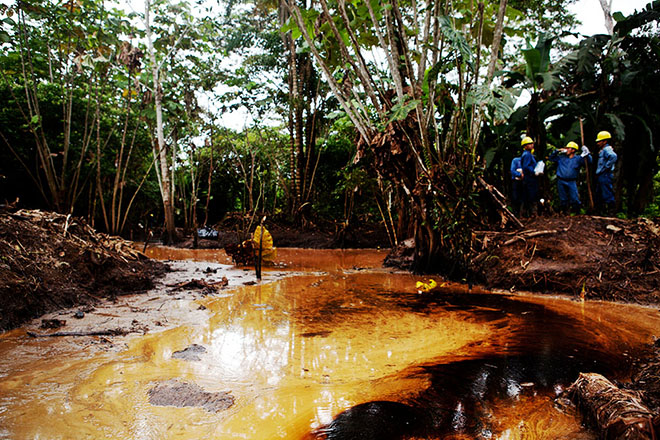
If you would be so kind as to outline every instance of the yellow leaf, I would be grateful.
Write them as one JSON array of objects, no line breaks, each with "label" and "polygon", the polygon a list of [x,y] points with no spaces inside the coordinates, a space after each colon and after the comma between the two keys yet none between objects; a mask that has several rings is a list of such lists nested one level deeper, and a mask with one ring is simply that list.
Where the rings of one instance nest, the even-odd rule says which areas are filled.
[{"label": "yellow leaf", "polygon": [[416,287],[419,293],[420,292],[428,292],[432,290],[437,287],[437,283],[434,279],[430,279],[428,283],[423,282],[421,281],[417,281],[416,283]]},{"label": "yellow leaf", "polygon": [[276,257],[276,249],[273,245],[273,239],[271,235],[265,227],[263,229],[263,236],[262,233],[262,227],[257,225],[252,240],[257,253],[261,242],[262,256],[262,261],[272,262]]}]

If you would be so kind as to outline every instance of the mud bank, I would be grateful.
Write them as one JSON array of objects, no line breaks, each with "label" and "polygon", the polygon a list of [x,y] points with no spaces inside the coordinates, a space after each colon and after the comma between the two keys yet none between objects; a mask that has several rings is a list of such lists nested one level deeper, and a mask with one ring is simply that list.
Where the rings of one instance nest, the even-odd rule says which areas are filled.
[{"label": "mud bank", "polygon": [[74,306],[90,306],[104,299],[111,299],[124,294],[144,291],[153,287],[153,281],[167,271],[167,265],[151,260],[131,247],[131,243],[119,238],[98,233],[82,219],[48,212],[20,210],[13,213],[0,213],[0,331],[16,327],[42,314]]},{"label": "mud bank", "polygon": [[[478,284],[488,290],[501,289],[511,292],[517,291],[550,294],[561,294],[581,299],[614,301],[650,305],[660,305],[660,226],[657,221],[642,218],[631,220],[590,216],[569,216],[558,215],[538,217],[525,221],[523,229],[473,230],[473,243],[469,284]],[[404,269],[412,267],[414,241],[410,238],[397,247],[385,261],[385,265]],[[442,267],[436,271],[442,273]]]},{"label": "mud bank", "polygon": [[525,229],[507,232],[477,232],[478,253],[474,260],[475,278],[489,288],[500,288],[512,291],[518,290],[545,293],[558,293],[580,298],[656,305],[660,303],[660,226],[648,219],[627,220],[589,216],[555,216],[551,217],[539,217],[525,224]]},{"label": "mud bank", "polygon": [[[25,328],[34,337],[77,336],[122,336],[134,333],[145,334],[184,325],[190,325],[207,318],[205,308],[196,302],[202,298],[227,296],[225,292],[239,286],[255,284],[257,281],[253,270],[235,268],[229,265],[205,262],[185,261],[167,261],[169,271],[154,282],[152,289],[138,294],[127,294],[119,297],[99,299],[92,305],[78,305],[49,313],[31,321]],[[266,283],[285,276],[285,272],[270,272],[265,274],[262,283]],[[109,344],[121,340],[116,338],[106,338]]]}]

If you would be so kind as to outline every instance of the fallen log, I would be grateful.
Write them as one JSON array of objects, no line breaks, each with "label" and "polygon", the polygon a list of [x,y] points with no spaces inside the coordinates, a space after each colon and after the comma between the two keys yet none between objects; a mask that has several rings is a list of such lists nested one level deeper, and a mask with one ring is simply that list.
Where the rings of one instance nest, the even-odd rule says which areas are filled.
[{"label": "fallen log", "polygon": [[589,420],[599,432],[601,438],[609,440],[657,440],[653,422],[654,414],[642,403],[639,393],[619,388],[602,375],[594,373],[580,373],[579,378],[565,391],[568,397]]}]

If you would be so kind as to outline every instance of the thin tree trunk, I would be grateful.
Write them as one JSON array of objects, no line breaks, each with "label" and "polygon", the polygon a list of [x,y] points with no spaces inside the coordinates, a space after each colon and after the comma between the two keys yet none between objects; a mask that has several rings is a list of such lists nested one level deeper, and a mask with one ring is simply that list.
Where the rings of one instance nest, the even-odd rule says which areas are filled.
[{"label": "thin tree trunk", "polygon": [[175,241],[175,229],[173,205],[171,195],[171,189],[172,189],[169,165],[168,149],[165,143],[163,128],[162,99],[162,90],[159,77],[159,67],[156,61],[155,54],[155,50],[153,46],[150,19],[150,0],[145,0],[145,22],[148,52],[152,66],[153,88],[154,101],[156,117],[157,146],[159,154],[159,161],[161,181],[162,181],[161,190],[164,211],[165,227],[167,234],[167,239],[170,244]]},{"label": "thin tree trunk", "polygon": [[[499,54],[503,31],[505,14],[508,0],[500,0],[498,12],[494,31],[489,63],[487,73],[483,85],[485,87],[490,87],[492,83]],[[481,133],[481,124],[483,119],[484,103],[479,103],[475,116],[473,120],[471,132],[472,136],[471,142],[473,151],[475,151],[478,144],[479,137]]]},{"label": "thin tree trunk", "polygon": [[210,155],[210,160],[208,180],[208,187],[206,200],[205,207],[205,211],[204,226],[208,225],[208,219],[209,215],[208,214],[211,195],[212,185],[212,178],[214,170],[213,145],[213,125],[211,125],[211,134],[209,143]]},{"label": "thin tree trunk", "polygon": [[371,125],[367,119],[356,110],[350,101],[350,97],[343,93],[341,89],[324,60],[316,48],[312,39],[307,30],[301,13],[299,9],[296,5],[284,0],[286,4],[293,16],[301,32],[303,37],[309,46],[312,53],[319,64],[328,83],[331,89],[353,123],[363,139],[368,142],[371,137]]},{"label": "thin tree trunk", "polygon": [[609,35],[613,35],[614,31],[614,21],[611,12],[612,0],[599,0],[604,16],[606,29]]},{"label": "thin tree trunk", "polygon": [[[399,61],[399,55],[396,49],[396,46],[392,40],[390,34],[390,44],[388,45],[380,29],[380,25],[371,3],[368,0],[365,4],[369,12],[370,17],[374,26],[374,30],[377,36],[381,48],[385,53],[392,76],[397,96],[400,102],[403,102],[404,98],[403,83],[400,73],[398,59]],[[386,19],[386,24],[389,24],[389,20]]]},{"label": "thin tree trunk", "polygon": [[[51,152],[43,132],[41,112],[40,112],[36,87],[37,82],[33,70],[31,53],[26,30],[25,19],[25,15],[22,8],[19,8],[19,14],[18,18],[19,28],[19,45],[21,64],[21,68],[28,111],[26,114],[21,107],[20,110],[34,137],[38,160],[41,168],[46,178],[46,182],[50,195],[53,199],[45,201],[53,206],[60,212],[62,208],[59,196],[60,192]],[[35,127],[34,119],[39,123],[39,128]],[[30,73],[30,77],[28,77],[28,69]],[[42,193],[47,193],[43,189]]]},{"label": "thin tree trunk", "polygon": [[[381,110],[381,105],[375,93],[372,78],[367,71],[366,64],[360,55],[357,59],[357,63],[350,54],[346,45],[338,30],[330,13],[326,0],[320,0],[324,13],[326,16],[326,21],[330,26],[339,46],[344,59],[349,62],[358,75],[372,103],[379,113]],[[345,0],[340,0],[339,4],[341,16],[345,24],[350,22],[344,8]],[[355,45],[357,46],[357,41],[353,32],[350,26],[346,26]],[[359,54],[359,50],[356,52]]]},{"label": "thin tree trunk", "polygon": [[128,129],[128,125],[130,113],[130,103],[132,90],[131,73],[133,73],[129,70],[128,84],[129,84],[125,108],[126,115],[125,116],[120,146],[115,158],[115,177],[113,185],[111,204],[111,234],[117,234],[120,220],[120,212],[121,198],[117,199],[120,186],[125,183],[119,178],[124,174],[122,172],[124,151],[126,143],[126,136]]},{"label": "thin tree trunk", "polygon": [[100,98],[99,87],[97,84],[96,97],[96,166],[96,182],[98,198],[100,201],[103,216],[104,224],[106,231],[109,231],[109,222],[104,200],[103,195],[103,189],[101,177],[101,161],[102,155],[100,131]]}]

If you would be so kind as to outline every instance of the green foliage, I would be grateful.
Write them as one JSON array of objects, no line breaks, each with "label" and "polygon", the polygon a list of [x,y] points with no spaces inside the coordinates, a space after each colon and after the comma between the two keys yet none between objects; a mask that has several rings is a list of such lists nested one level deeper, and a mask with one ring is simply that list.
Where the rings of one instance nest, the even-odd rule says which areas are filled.
[{"label": "green foliage", "polygon": [[510,0],[508,4],[510,12],[507,15],[514,18],[512,9],[518,12],[516,16],[522,23],[522,30],[523,36],[534,39],[543,34],[556,35],[564,35],[569,34],[575,27],[577,23],[577,19],[570,11],[569,6],[577,1],[575,0]]},{"label": "green foliage", "polygon": [[446,16],[441,16],[439,19],[440,29],[448,41],[451,47],[455,50],[458,55],[459,60],[469,66],[473,71],[475,67],[474,62],[473,51],[464,34],[460,32],[454,27],[451,19]]},{"label": "green foliage", "polygon": [[420,101],[420,100],[411,99],[411,96],[405,96],[403,102],[397,102],[391,109],[389,113],[389,118],[387,122],[389,124],[395,121],[402,121],[406,119],[411,111],[416,108]]},{"label": "green foliage", "polygon": [[482,85],[478,85],[471,89],[466,103],[469,105],[475,105],[481,103],[485,104],[488,108],[490,112],[490,120],[495,124],[502,123],[508,120],[513,113],[515,102],[521,92],[519,90],[509,89],[502,87],[486,87]]},{"label": "green foliage", "polygon": [[522,50],[522,53],[525,59],[525,80],[529,82],[535,91],[541,88],[547,91],[552,91],[558,86],[559,80],[551,68],[550,59],[550,52],[554,38],[541,35],[538,40],[535,46]]},{"label": "green foliage", "polygon": [[614,30],[617,35],[625,35],[636,29],[638,29],[649,23],[660,20],[660,0],[656,0],[649,3],[645,8],[638,12],[627,17],[625,17],[620,13],[615,14],[614,18],[616,19],[617,23]]}]

